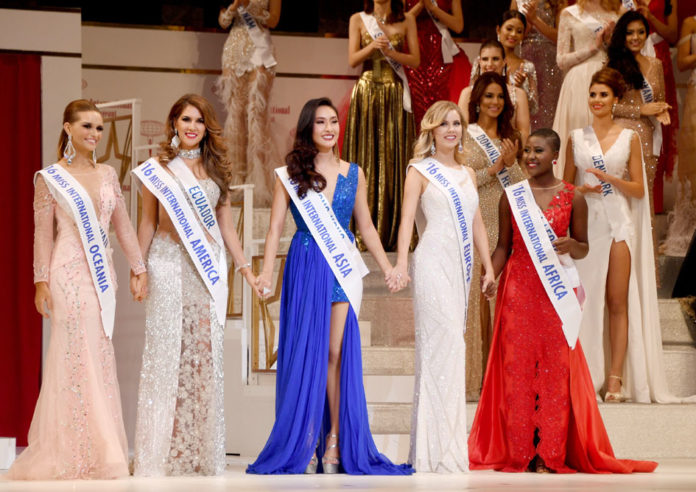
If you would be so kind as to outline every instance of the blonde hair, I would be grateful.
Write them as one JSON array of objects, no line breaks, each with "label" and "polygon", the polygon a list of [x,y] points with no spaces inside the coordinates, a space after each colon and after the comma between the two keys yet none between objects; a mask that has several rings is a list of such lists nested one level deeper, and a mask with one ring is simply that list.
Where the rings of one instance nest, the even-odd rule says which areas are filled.
[{"label": "blonde hair", "polygon": [[[444,100],[436,102],[428,108],[421,121],[421,125],[420,133],[414,145],[414,154],[411,162],[417,162],[422,160],[430,154],[430,149],[434,142],[433,130],[441,125],[450,111],[456,111],[459,116],[462,127],[462,132],[466,131],[464,127],[466,121],[463,113],[459,106],[453,102]],[[455,161],[463,165],[465,160],[463,152],[455,152]]]},{"label": "blonde hair", "polygon": [[[622,4],[620,0],[600,0],[600,6],[604,9],[611,12],[619,12]],[[586,4],[588,0],[577,0],[577,5],[581,8],[579,9],[584,9]]]}]

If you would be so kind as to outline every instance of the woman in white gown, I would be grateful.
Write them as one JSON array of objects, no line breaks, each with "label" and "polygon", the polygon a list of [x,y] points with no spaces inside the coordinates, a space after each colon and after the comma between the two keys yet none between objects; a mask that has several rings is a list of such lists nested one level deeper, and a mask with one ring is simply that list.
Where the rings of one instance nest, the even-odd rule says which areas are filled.
[{"label": "woman in white gown", "polygon": [[[413,260],[416,348],[416,378],[413,407],[409,461],[419,472],[455,472],[468,470],[464,332],[466,328],[467,302],[473,265],[472,241],[481,256],[486,274],[481,276],[482,290],[489,297],[494,294],[495,284],[489,252],[487,235],[478,205],[475,173],[463,163],[462,143],[464,117],[457,105],[448,101],[439,101],[429,108],[422,119],[420,135],[415,145],[414,156],[406,176],[401,220],[399,230],[397,263],[393,274],[401,281],[399,287],[404,287],[408,280],[408,253],[414,222],[418,224],[420,239]],[[450,184],[433,185],[427,175],[444,177]]]},{"label": "woman in white gown", "polygon": [[[588,207],[588,235],[590,250],[585,258],[575,262],[587,296],[584,307],[579,339],[586,350],[586,355],[595,389],[599,393],[605,385],[605,402],[621,402],[629,399],[635,402],[673,402],[679,400],[669,393],[665,377],[655,278],[647,180],[642,160],[640,140],[633,130],[623,128],[613,121],[611,111],[625,89],[621,74],[613,68],[603,68],[591,78],[589,103],[593,116],[592,125],[572,131],[569,138],[564,180],[577,185],[586,198]],[[602,159],[606,170],[600,170],[601,164]]]},{"label": "woman in white gown", "polygon": [[561,12],[558,31],[557,50],[557,64],[565,74],[559,97],[552,128],[560,135],[562,145],[555,173],[557,177],[562,177],[566,153],[565,146],[569,134],[572,130],[585,127],[590,124],[592,117],[584,96],[587,92],[592,75],[603,66],[607,58],[605,46],[609,41],[621,7],[621,0],[578,0],[576,4],[566,8]]}]

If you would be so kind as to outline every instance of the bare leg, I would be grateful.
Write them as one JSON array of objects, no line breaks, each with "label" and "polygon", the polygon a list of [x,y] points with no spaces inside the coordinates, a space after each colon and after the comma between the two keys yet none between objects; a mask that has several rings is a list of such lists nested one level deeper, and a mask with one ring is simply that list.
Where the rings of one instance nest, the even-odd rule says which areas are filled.
[{"label": "bare leg", "polygon": [[339,457],[339,451],[338,447],[328,449],[331,444],[337,443],[337,438],[331,438],[331,435],[339,436],[340,380],[340,374],[342,347],[346,318],[348,313],[349,303],[345,302],[341,302],[332,304],[330,327],[329,354],[327,376],[327,394],[330,413],[331,425],[330,431],[327,437],[327,450],[324,456],[327,459],[335,459]]},{"label": "bare leg", "polygon": [[628,291],[631,266],[630,251],[625,241],[620,242],[612,242],[610,253],[608,272],[606,286],[606,301],[609,313],[609,320],[611,355],[611,364],[610,375],[618,377],[609,377],[606,382],[607,392],[619,392],[621,388],[621,378],[626,355],[628,336]]}]

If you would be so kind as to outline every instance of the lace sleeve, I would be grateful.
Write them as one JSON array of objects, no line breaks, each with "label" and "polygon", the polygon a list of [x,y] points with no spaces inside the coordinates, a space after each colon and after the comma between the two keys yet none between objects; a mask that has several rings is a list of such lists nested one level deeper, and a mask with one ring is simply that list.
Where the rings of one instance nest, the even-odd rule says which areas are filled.
[{"label": "lace sleeve", "polygon": [[112,213],[111,219],[116,235],[134,274],[139,274],[146,271],[145,266],[135,232],[130,221],[126,208],[118,178],[114,169],[109,166],[109,178],[116,201],[115,207]]},{"label": "lace sleeve", "polygon": [[530,115],[536,114],[539,108],[538,103],[539,98],[537,76],[535,66],[531,61],[525,60],[524,59],[522,67],[527,76],[524,83],[524,89],[528,97]]},{"label": "lace sleeve", "polygon": [[614,117],[624,118],[638,120],[641,116],[642,99],[639,92],[635,89],[630,89],[625,92],[623,96],[613,108],[612,113]]},{"label": "lace sleeve", "polygon": [[558,31],[557,52],[556,61],[558,66],[565,72],[574,66],[582,62],[595,54],[598,50],[593,46],[580,47],[574,46],[573,38],[572,34],[574,23],[579,22],[569,13],[565,9],[561,13]]},{"label": "lace sleeve", "polygon": [[34,256],[33,261],[34,279],[34,283],[45,281],[48,282],[49,278],[49,269],[54,243],[54,218],[56,202],[42,176],[39,176],[36,180],[33,203],[35,228],[34,231]]},{"label": "lace sleeve", "polygon": [[220,11],[219,18],[218,17],[219,24],[223,29],[227,29],[231,25],[233,20],[235,16],[235,12],[227,8]]}]

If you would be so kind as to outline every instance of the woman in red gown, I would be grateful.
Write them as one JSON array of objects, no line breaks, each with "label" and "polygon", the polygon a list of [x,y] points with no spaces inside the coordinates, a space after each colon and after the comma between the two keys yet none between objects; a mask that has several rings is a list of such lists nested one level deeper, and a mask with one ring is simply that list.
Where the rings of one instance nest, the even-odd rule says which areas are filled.
[{"label": "woman in red gown", "polygon": [[[468,442],[470,469],[491,469],[520,473],[533,465],[537,471],[604,473],[648,472],[654,470],[658,463],[616,459],[600,416],[589,371],[579,341],[572,350],[565,339],[560,320],[541,283],[509,206],[507,195],[503,193],[499,208],[499,240],[492,257],[496,275],[502,270],[497,298],[493,341],[481,396]],[[537,204],[546,205],[543,212],[559,239],[553,244],[559,253],[569,253],[574,259],[587,255],[587,205],[582,195],[576,194],[574,186],[554,177],[552,168],[558,156],[561,141],[553,130],[541,129],[531,134],[524,147],[523,160],[530,175],[529,184]]]},{"label": "woman in red gown", "polygon": [[451,37],[443,43],[443,37],[434,19],[439,22],[440,26],[457,33],[462,31],[464,23],[461,0],[404,0],[405,7],[416,19],[420,53],[420,65],[416,69],[405,67],[411,92],[416,128],[420,130],[420,122],[427,109],[434,103],[440,100],[458,101],[461,90],[469,85],[471,64],[466,54],[454,44],[449,54],[454,56],[449,64],[443,60],[443,50],[447,50]]}]

